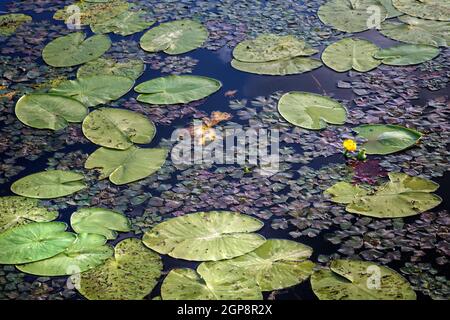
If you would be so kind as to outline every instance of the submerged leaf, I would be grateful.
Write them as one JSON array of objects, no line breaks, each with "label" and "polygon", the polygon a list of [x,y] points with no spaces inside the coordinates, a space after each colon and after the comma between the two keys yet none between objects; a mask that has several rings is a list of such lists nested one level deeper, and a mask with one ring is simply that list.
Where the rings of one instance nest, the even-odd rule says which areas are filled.
[{"label": "submerged leaf", "polygon": [[78,69],[77,74],[77,78],[84,78],[97,75],[103,75],[120,76],[127,77],[131,79],[135,80],[141,76],[144,72],[145,66],[142,60],[137,60],[131,59],[124,62],[119,62],[115,60],[111,59],[100,58],[89,62],[83,65]]},{"label": "submerged leaf", "polygon": [[296,58],[291,58],[280,60],[265,62],[254,63],[250,62],[242,62],[234,59],[231,63],[232,67],[238,70],[245,72],[266,75],[286,75],[299,74],[311,71],[318,68],[322,66],[321,61],[317,59],[301,57],[294,57]]},{"label": "submerged leaf", "polygon": [[106,20],[100,21],[91,25],[91,30],[95,33],[100,33],[104,34],[110,32],[124,36],[127,36],[141,31],[149,27],[155,23],[155,21],[148,22],[141,18],[141,16],[144,12],[126,11],[116,16]]},{"label": "submerged leaf", "polygon": [[15,33],[16,29],[26,22],[28,22],[32,21],[32,17],[28,15],[22,14],[7,14],[3,15],[0,15],[0,36],[9,36]]},{"label": "submerged leaf", "polygon": [[419,64],[433,59],[438,56],[440,52],[439,48],[427,45],[420,45],[404,44],[380,50],[374,54],[374,58],[381,60],[383,64],[400,66],[411,65]]}]

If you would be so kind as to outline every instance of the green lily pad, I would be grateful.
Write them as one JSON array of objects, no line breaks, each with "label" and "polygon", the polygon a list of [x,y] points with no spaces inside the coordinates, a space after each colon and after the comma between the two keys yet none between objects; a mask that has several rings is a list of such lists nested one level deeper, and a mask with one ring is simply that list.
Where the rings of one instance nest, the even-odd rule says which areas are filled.
[{"label": "green lily pad", "polygon": [[244,62],[233,59],[231,63],[232,67],[238,70],[245,72],[257,74],[268,75],[288,75],[299,74],[311,71],[318,68],[322,66],[321,61],[317,59],[301,57],[295,57],[286,59],[273,61],[256,63]]},{"label": "green lily pad", "polygon": [[421,133],[401,126],[391,125],[364,125],[354,128],[354,131],[358,133],[358,138],[359,137],[369,140],[362,145],[362,148],[366,149],[367,154],[390,154],[409,148],[418,142],[422,135]]},{"label": "green lily pad", "polygon": [[378,0],[330,0],[320,7],[318,11],[318,16],[323,23],[343,32],[355,33],[364,31],[370,28],[369,22],[371,21],[373,12],[367,8],[375,6],[380,9],[380,22],[384,21],[387,17],[387,10],[382,6]]},{"label": "green lily pad", "polygon": [[15,33],[16,29],[22,25],[23,24],[32,21],[32,17],[28,15],[22,14],[7,14],[3,15],[0,15],[0,36],[9,36]]},{"label": "green lily pad", "polygon": [[422,63],[433,59],[438,56],[440,52],[439,48],[427,45],[420,45],[404,44],[380,50],[374,54],[374,58],[381,60],[383,64],[399,66],[413,65]]},{"label": "green lily pad", "polygon": [[163,300],[262,300],[263,298],[261,291],[254,280],[244,275],[230,273],[226,270],[222,270],[220,265],[209,266],[203,262],[197,269],[197,271],[190,269],[172,269],[162,283],[161,294]]},{"label": "green lily pad", "polygon": [[82,129],[84,134],[89,140],[98,145],[114,149],[124,150],[130,148],[134,143],[143,144],[150,143],[156,134],[156,126],[146,117],[139,113],[123,109],[105,108],[101,108],[90,113],[83,122]]},{"label": "green lily pad", "polygon": [[129,78],[135,80],[140,77],[143,73],[145,69],[145,65],[141,60],[133,59],[128,60],[124,62],[119,62],[115,60],[111,59],[99,58],[99,59],[89,62],[83,65],[78,69],[77,74],[77,78],[84,78],[92,76],[101,75],[121,76]]},{"label": "green lily pad", "polygon": [[278,239],[269,239],[265,243],[255,250],[242,256],[230,260],[226,260],[215,262],[207,262],[206,267],[214,269],[216,265],[220,264],[220,269],[226,274],[241,274],[251,279],[255,279],[262,291],[272,291],[293,286],[304,281],[312,274],[315,264],[307,259],[312,255],[312,248],[294,241]]},{"label": "green lily pad", "polygon": [[76,240],[66,249],[62,252],[54,256],[47,259],[21,265],[16,265],[17,269],[23,272],[35,275],[44,276],[59,276],[76,274],[81,273],[103,264],[106,259],[110,258],[113,254],[113,249],[108,245],[106,245],[106,238],[100,235],[83,233],[78,235]]},{"label": "green lily pad", "polygon": [[341,105],[338,101],[328,97],[306,92],[294,92],[285,93],[278,102],[278,111],[285,120],[294,125],[307,129],[317,130],[325,128],[329,124],[341,125],[345,123],[347,115],[347,111],[345,107]]},{"label": "green lily pad", "polygon": [[67,67],[79,65],[96,59],[103,55],[107,51],[109,50],[111,43],[110,39],[104,35],[95,35],[86,39],[86,35],[81,32],[75,32],[68,35],[57,38],[46,45],[42,53],[42,57],[47,64],[54,67]]},{"label": "green lily pad", "polygon": [[83,175],[71,171],[53,170],[48,170],[26,176],[14,182],[11,187],[11,191],[19,195],[31,198],[48,199],[56,198],[66,196],[86,188]]},{"label": "green lily pad", "polygon": [[[349,212],[377,218],[398,218],[416,215],[431,209],[439,205],[443,201],[440,197],[432,193],[438,189],[439,185],[432,181],[422,178],[416,177],[412,177],[402,173],[389,173],[389,177],[390,181],[378,187],[373,191],[365,190],[361,188],[354,188],[346,182],[341,182],[326,190],[325,193],[332,196],[332,201],[343,203],[347,203],[346,210]],[[350,196],[353,191],[353,197]]]},{"label": "green lily pad", "polygon": [[336,260],[332,262],[329,270],[320,270],[315,272],[311,277],[311,285],[314,292],[320,300],[416,300],[416,294],[406,279],[393,270],[387,267],[375,264],[371,262],[351,260]]},{"label": "green lily pad", "polygon": [[92,300],[138,300],[142,299],[152,291],[161,275],[163,265],[160,256],[146,248],[139,239],[129,238],[117,244],[114,249],[114,256],[109,259],[102,265],[81,274],[78,291],[86,298]]},{"label": "green lily pad", "polygon": [[34,128],[43,129],[59,130],[68,126],[70,122],[75,123],[82,122],[88,113],[88,109],[79,101],[71,98],[52,94],[28,94],[21,97],[16,104],[15,109],[15,113],[18,119],[24,124]]},{"label": "green lily pad", "polygon": [[162,77],[144,82],[135,87],[135,92],[142,93],[138,96],[137,100],[145,103],[163,105],[187,103],[204,98],[214,93],[220,89],[222,85],[219,81],[214,79],[200,76],[180,75],[172,75],[170,76]]},{"label": "green lily pad", "polygon": [[317,50],[311,48],[303,41],[298,39],[294,36],[290,35],[284,36],[280,36],[272,34],[263,34],[255,39],[243,41],[237,45],[233,51],[234,58],[242,62],[265,62],[272,61],[300,56],[309,56],[317,53]]},{"label": "green lily pad", "polygon": [[76,235],[66,231],[67,225],[61,222],[35,222],[10,229],[0,234],[0,264],[19,264],[37,261],[52,257],[62,252],[70,246],[76,240]]},{"label": "green lily pad", "polygon": [[117,100],[131,90],[135,81],[127,77],[108,75],[97,75],[84,78],[79,78],[75,80],[68,80],[63,82],[57,87],[50,90],[51,93],[65,96],[73,98],[81,102],[85,105],[91,107],[106,103],[110,101]]},{"label": "green lily pad", "polygon": [[393,6],[392,1],[393,0],[378,0],[378,2],[382,5],[383,5],[386,10],[388,15],[387,18],[394,18],[403,15],[403,13],[399,11]]},{"label": "green lily pad", "polygon": [[435,46],[435,47],[446,46],[450,45],[450,22],[436,21],[422,19],[409,16],[399,16],[399,22],[395,21],[386,21],[382,23],[380,32],[385,36],[395,40],[412,44],[419,44]]},{"label": "green lily pad", "polygon": [[450,21],[450,2],[447,0],[391,0],[396,9],[408,15],[431,20]]},{"label": "green lily pad", "polygon": [[233,212],[217,211],[199,212],[178,217],[164,221],[145,233],[143,241],[146,246],[162,254],[167,254],[172,257],[182,259],[196,261],[214,261],[233,258],[250,252],[262,245],[265,241],[264,237],[254,232],[262,228],[263,223],[257,219],[249,216]]},{"label": "green lily pad", "polygon": [[120,213],[110,210],[102,208],[82,208],[73,213],[70,220],[73,230],[78,233],[86,233],[102,235],[109,240],[114,240],[117,236],[117,231],[124,232],[130,231],[130,223],[127,217]]},{"label": "green lily pad", "polygon": [[40,206],[38,201],[39,200],[16,196],[8,196],[4,197],[0,197],[0,232],[4,232],[8,229],[21,225],[28,224],[34,222],[48,222],[56,219],[59,215],[57,211],[50,211],[45,208]]},{"label": "green lily pad", "polygon": [[160,25],[146,32],[140,40],[140,44],[143,50],[150,52],[155,52],[162,51],[171,55],[175,55],[185,53],[193,50],[201,46],[208,39],[208,31],[201,23],[191,20],[180,20],[174,21],[160,24]]},{"label": "green lily pad", "polygon": [[155,148],[151,149],[143,149],[133,146],[125,150],[116,150],[104,148],[100,148],[90,155],[85,164],[85,169],[99,169],[101,173],[100,180],[109,177],[111,182],[117,185],[121,185],[143,179],[158,171],[163,165],[167,157],[168,151],[165,149],[159,149]]},{"label": "green lily pad", "polygon": [[373,58],[373,56],[379,49],[378,47],[369,41],[355,38],[346,38],[332,44],[325,49],[322,54],[322,62],[330,68],[338,72],[345,72],[353,69],[360,72],[367,72],[377,67],[382,63],[378,60]]},{"label": "green lily pad", "polygon": [[110,32],[124,36],[127,36],[135,33],[140,32],[149,27],[155,23],[155,21],[147,21],[141,18],[141,17],[144,12],[126,11],[110,19],[104,20],[91,25],[91,30],[95,33],[105,34]]}]

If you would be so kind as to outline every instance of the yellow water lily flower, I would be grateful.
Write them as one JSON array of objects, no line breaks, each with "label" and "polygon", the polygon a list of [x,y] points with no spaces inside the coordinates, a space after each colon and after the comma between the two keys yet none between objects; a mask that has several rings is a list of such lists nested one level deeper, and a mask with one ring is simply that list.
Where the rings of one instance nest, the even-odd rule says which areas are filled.
[{"label": "yellow water lily flower", "polygon": [[346,151],[353,152],[357,150],[357,145],[355,141],[351,139],[347,139],[343,141],[343,146]]}]

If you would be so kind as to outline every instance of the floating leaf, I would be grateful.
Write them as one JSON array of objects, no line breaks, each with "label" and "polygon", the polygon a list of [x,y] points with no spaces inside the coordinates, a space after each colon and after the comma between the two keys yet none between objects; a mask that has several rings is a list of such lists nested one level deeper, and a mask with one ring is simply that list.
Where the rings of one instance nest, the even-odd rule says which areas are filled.
[{"label": "floating leaf", "polygon": [[4,232],[8,229],[21,225],[28,224],[34,222],[46,222],[54,220],[58,217],[58,211],[50,211],[43,207],[39,206],[39,202],[37,199],[33,199],[16,196],[7,196],[5,197],[0,197],[0,232]]},{"label": "floating leaf", "polygon": [[16,194],[31,198],[47,199],[56,198],[72,194],[87,187],[83,181],[83,175],[71,171],[53,170],[46,171],[40,172],[26,176],[14,182],[11,187],[12,192]]},{"label": "floating leaf", "polygon": [[341,125],[345,123],[346,119],[347,111],[345,107],[335,100],[328,97],[306,92],[294,92],[285,93],[278,102],[278,110],[284,119],[290,123],[303,128],[315,130],[324,129],[327,125],[327,123]]},{"label": "floating leaf", "polygon": [[78,69],[77,74],[77,78],[84,78],[97,75],[107,75],[128,77],[129,78],[135,80],[143,74],[145,67],[144,63],[140,60],[131,59],[124,62],[119,62],[115,60],[111,59],[99,58],[99,59],[89,62],[83,65]]},{"label": "floating leaf", "polygon": [[67,227],[66,223],[58,222],[35,222],[10,229],[0,234],[0,264],[19,264],[37,261],[52,257],[62,252],[72,244],[76,240],[76,235],[65,231]]},{"label": "floating leaf", "polygon": [[124,232],[130,231],[130,223],[126,216],[120,213],[111,210],[100,208],[81,208],[71,215],[71,225],[74,231],[78,233],[88,233],[101,235],[105,237],[109,240],[115,239],[117,236],[117,231]]},{"label": "floating leaf", "polygon": [[393,0],[378,0],[379,3],[384,6],[388,14],[387,18],[394,18],[403,15],[403,13],[399,11],[393,6],[392,1]]},{"label": "floating leaf", "polygon": [[427,45],[418,45],[404,44],[380,50],[374,54],[374,58],[381,60],[383,64],[400,66],[411,65],[419,64],[433,59],[438,56],[440,52],[439,48]]},{"label": "floating leaf", "polygon": [[80,102],[72,98],[51,94],[29,94],[21,97],[18,101],[15,108],[15,113],[18,119],[23,123],[33,128],[44,129],[59,130],[67,127],[70,122],[74,122],[75,123],[83,121],[88,113],[88,109]]},{"label": "floating leaf", "polygon": [[112,248],[108,245],[106,245],[106,238],[97,234],[91,234],[83,233],[78,235],[77,239],[66,249],[62,252],[54,256],[47,259],[16,266],[18,270],[26,273],[43,276],[59,276],[76,274],[81,273],[103,264],[106,259],[110,258],[113,254]]},{"label": "floating leaf", "polygon": [[417,177],[412,177],[402,173],[389,173],[389,177],[390,181],[376,188],[376,191],[371,192],[345,182],[339,182],[324,192],[331,195],[333,201],[347,204],[346,209],[349,212],[377,218],[396,218],[412,216],[434,208],[443,201],[440,197],[432,193],[438,189],[439,185],[429,180]]},{"label": "floating leaf", "polygon": [[85,164],[85,168],[90,169],[99,169],[101,173],[100,180],[109,177],[111,182],[117,185],[121,185],[136,181],[145,178],[159,170],[165,162],[168,151],[165,149],[143,149],[132,146],[126,150],[116,150],[104,148],[100,148],[90,155]]},{"label": "floating leaf", "polygon": [[383,5],[381,7],[379,0],[330,0],[319,8],[318,13],[319,18],[324,24],[329,25],[340,31],[355,33],[356,32],[361,32],[371,28],[370,23],[373,19],[374,12],[369,9],[378,7],[380,16],[380,22],[385,20],[387,16],[387,12]]},{"label": "floating leaf", "polygon": [[200,47],[208,39],[208,31],[203,25],[198,22],[190,20],[180,20],[160,24],[160,25],[146,32],[141,39],[140,42],[142,49],[149,52],[154,52],[163,51],[168,54],[173,55],[185,53]]},{"label": "floating leaf", "polygon": [[73,98],[81,102],[85,105],[91,107],[106,103],[110,101],[117,100],[131,90],[135,81],[127,77],[108,75],[97,75],[84,78],[79,78],[75,80],[68,80],[63,82],[55,88],[51,89],[51,93],[65,96]]},{"label": "floating leaf", "polygon": [[0,15],[0,36],[9,36],[15,33],[16,29],[26,22],[28,22],[32,21],[32,17],[28,15],[22,14],[7,14],[3,15]]},{"label": "floating leaf", "polygon": [[194,101],[199,100],[208,96],[219,90],[222,86],[220,82],[214,79],[200,76],[180,75],[170,75],[172,76],[161,77],[142,83],[135,87],[136,92],[141,93],[136,100],[147,103],[162,105],[188,103]]},{"label": "floating leaf", "polygon": [[416,295],[407,280],[393,270],[387,267],[375,264],[371,262],[351,260],[333,260],[329,270],[320,270],[315,272],[311,277],[311,285],[314,292],[320,300],[416,300]]},{"label": "floating leaf", "polygon": [[437,47],[442,46],[448,46],[450,43],[450,22],[426,20],[408,16],[401,16],[398,18],[401,22],[391,21],[386,21],[382,23],[380,32],[387,37],[391,38],[398,41],[414,44],[420,44],[429,45]]},{"label": "floating leaf", "polygon": [[253,232],[262,228],[263,224],[262,222],[252,217],[234,212],[216,211],[202,212],[190,214],[168,220],[159,224],[144,234],[143,240],[144,244],[150,248],[162,254],[167,254],[175,258],[196,261],[214,261],[233,258],[247,253],[257,248],[265,242],[264,237]]},{"label": "floating leaf", "polygon": [[226,260],[215,262],[207,262],[206,266],[211,269],[220,264],[220,269],[226,274],[241,274],[250,279],[255,279],[262,291],[272,291],[293,286],[307,279],[312,273],[314,267],[314,263],[306,259],[310,257],[312,253],[312,248],[294,241],[277,239],[269,239],[265,243],[255,250],[242,256],[230,260]]},{"label": "floating leaf", "polygon": [[374,59],[373,56],[379,49],[378,47],[369,41],[355,38],[346,38],[332,44],[325,49],[322,54],[322,61],[330,68],[339,72],[345,72],[353,69],[360,72],[366,72],[375,68],[382,63],[378,60]]},{"label": "floating leaf", "polygon": [[110,19],[104,20],[91,25],[91,30],[95,33],[99,33],[103,34],[112,32],[123,36],[127,36],[135,33],[140,32],[149,27],[155,23],[155,21],[147,21],[141,18],[141,17],[144,12],[126,11]]},{"label": "floating leaf", "polygon": [[111,46],[111,41],[106,35],[95,35],[86,39],[85,33],[79,32],[75,32],[68,35],[57,38],[46,45],[43,50],[42,57],[46,63],[54,67],[67,67],[79,65],[96,59],[103,55]]},{"label": "floating leaf", "polygon": [[162,264],[160,256],[146,248],[139,239],[130,238],[122,241],[115,246],[114,252],[114,257],[110,258],[102,265],[81,274],[78,291],[86,298],[92,300],[138,300],[142,299],[151,292],[161,274],[162,268]]},{"label": "floating leaf", "polygon": [[243,62],[234,59],[231,63],[232,67],[240,71],[258,74],[267,75],[286,75],[299,74],[314,70],[322,66],[321,61],[317,59],[301,57],[297,57],[288,59],[266,62],[255,63]]},{"label": "floating leaf", "polygon": [[397,152],[408,148],[416,144],[422,135],[418,132],[401,126],[391,125],[362,125],[353,129],[359,134],[359,137],[369,140],[362,145],[368,154],[383,154],[383,155]]},{"label": "floating leaf", "polygon": [[163,300],[262,300],[263,298],[261,291],[254,280],[240,273],[236,274],[230,273],[226,270],[222,270],[220,265],[209,266],[203,262],[197,269],[197,271],[190,269],[172,269],[162,283],[161,294]]},{"label": "floating leaf", "polygon": [[105,147],[122,150],[129,148],[133,143],[144,144],[150,143],[154,137],[156,132],[155,125],[143,115],[139,113],[122,109],[106,108],[102,108],[90,113],[83,122],[82,129],[85,136],[94,143]]},{"label": "floating leaf", "polygon": [[447,0],[391,0],[395,8],[403,13],[420,18],[432,20],[450,21],[450,2]]}]

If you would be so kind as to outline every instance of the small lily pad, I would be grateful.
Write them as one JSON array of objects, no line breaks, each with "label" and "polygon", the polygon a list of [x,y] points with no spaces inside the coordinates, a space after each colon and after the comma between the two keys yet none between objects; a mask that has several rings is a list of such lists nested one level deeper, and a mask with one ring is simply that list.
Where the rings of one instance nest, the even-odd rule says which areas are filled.
[{"label": "small lily pad", "polygon": [[438,56],[440,52],[439,48],[427,45],[420,45],[404,44],[380,50],[374,54],[374,58],[382,61],[383,64],[389,65],[402,66],[419,64],[433,59]]},{"label": "small lily pad", "polygon": [[119,62],[113,59],[98,58],[100,59],[89,62],[83,65],[78,69],[77,74],[77,78],[84,78],[92,76],[101,75],[107,75],[127,77],[131,79],[135,80],[141,76],[145,70],[145,66],[142,60],[132,59],[128,60],[124,62]]},{"label": "small lily pad", "polygon": [[23,24],[32,21],[32,17],[28,15],[22,14],[7,14],[3,15],[0,15],[0,36],[9,36],[15,33],[16,29],[22,25]]}]

